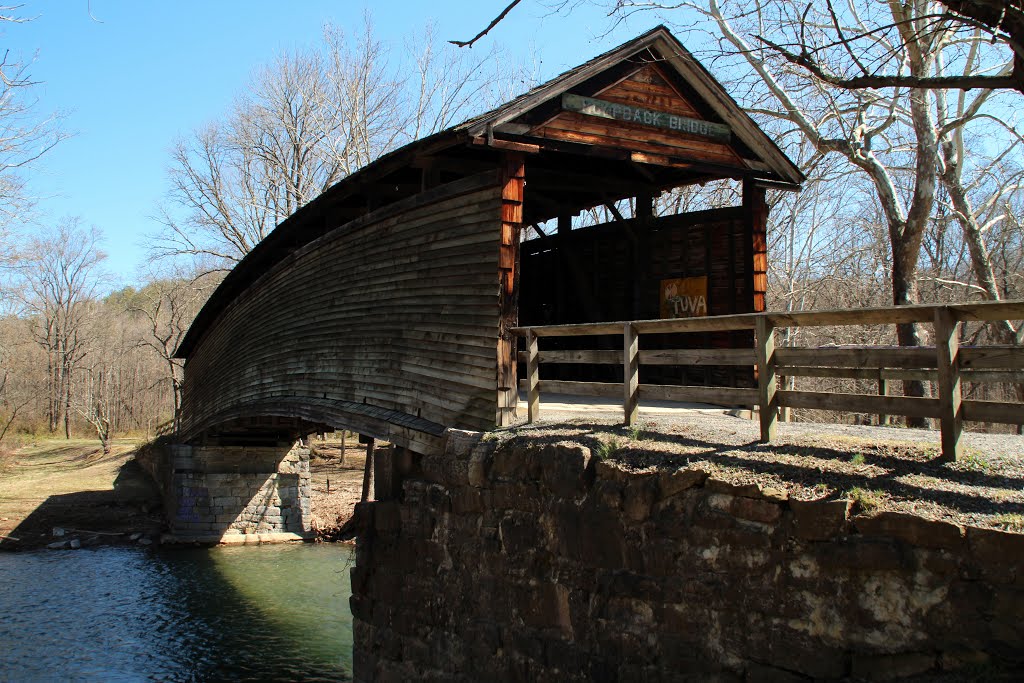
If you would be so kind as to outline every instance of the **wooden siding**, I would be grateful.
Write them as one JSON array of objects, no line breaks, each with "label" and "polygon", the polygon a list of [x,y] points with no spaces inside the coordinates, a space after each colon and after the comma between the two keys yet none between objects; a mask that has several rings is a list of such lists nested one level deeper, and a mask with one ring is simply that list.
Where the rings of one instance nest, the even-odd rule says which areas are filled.
[{"label": "wooden siding", "polygon": [[190,436],[214,425],[220,414],[245,415],[248,406],[264,410],[276,400],[289,405],[328,401],[365,404],[443,425],[483,430],[494,426],[496,395],[495,357],[499,295],[499,251],[502,199],[497,173],[488,173],[444,186],[380,210],[334,230],[278,262],[230,304],[204,334],[187,361],[182,430]]},{"label": "wooden siding", "polygon": [[[616,120],[610,120],[573,112],[562,112],[533,130],[530,134],[545,138],[617,148],[660,155],[680,156],[708,162],[745,168],[743,161],[730,145],[699,136]],[[696,108],[672,87],[654,65],[644,67],[626,78],[593,95],[602,100],[698,119],[705,119]]]}]

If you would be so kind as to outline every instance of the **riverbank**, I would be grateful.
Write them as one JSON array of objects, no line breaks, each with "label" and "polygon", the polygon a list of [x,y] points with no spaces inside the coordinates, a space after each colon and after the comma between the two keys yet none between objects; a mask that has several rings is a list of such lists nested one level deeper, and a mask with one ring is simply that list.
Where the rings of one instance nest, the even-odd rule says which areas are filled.
[{"label": "riverbank", "polygon": [[97,441],[81,439],[51,439],[32,443],[7,454],[0,476],[0,550],[16,550],[45,547],[73,547],[99,545],[151,544],[159,537],[163,524],[160,501],[156,488],[134,460],[134,454],[142,440],[120,439],[114,441],[109,454],[104,455]]},{"label": "riverbank", "polygon": [[[96,440],[76,439],[46,439],[13,450],[0,463],[0,550],[22,550],[47,547],[64,548],[106,545],[150,545],[158,542],[165,526],[161,500],[154,484],[133,458],[143,442],[138,439],[114,440],[110,454],[104,455]],[[314,442],[311,457],[312,526],[319,538],[328,538],[351,518],[354,506],[360,497],[365,454],[352,438],[348,440],[345,457],[341,458],[340,439]]]}]

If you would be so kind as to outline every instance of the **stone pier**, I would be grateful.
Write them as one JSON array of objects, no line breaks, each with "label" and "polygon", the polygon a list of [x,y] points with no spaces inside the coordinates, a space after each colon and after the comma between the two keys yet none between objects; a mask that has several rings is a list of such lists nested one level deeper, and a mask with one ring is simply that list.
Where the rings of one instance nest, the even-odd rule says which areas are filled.
[{"label": "stone pier", "polygon": [[143,464],[161,485],[170,528],[166,541],[235,544],[277,542],[306,539],[310,536],[310,486],[309,449],[295,445],[241,446],[172,444],[166,447],[165,452]]}]

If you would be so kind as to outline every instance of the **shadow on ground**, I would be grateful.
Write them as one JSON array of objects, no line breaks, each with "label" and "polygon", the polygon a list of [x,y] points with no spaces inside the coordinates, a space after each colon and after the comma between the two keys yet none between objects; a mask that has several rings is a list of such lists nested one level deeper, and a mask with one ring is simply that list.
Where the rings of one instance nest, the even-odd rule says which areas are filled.
[{"label": "shadow on ground", "polygon": [[[148,536],[159,533],[163,525],[159,493],[151,480],[134,459],[129,459],[120,468],[110,490],[85,491],[49,496],[0,541],[0,551],[42,547],[54,542],[77,538],[83,546],[128,542],[133,533],[140,532]],[[63,537],[54,537],[53,530],[57,527],[67,530]],[[83,458],[70,458],[75,462]]]}]

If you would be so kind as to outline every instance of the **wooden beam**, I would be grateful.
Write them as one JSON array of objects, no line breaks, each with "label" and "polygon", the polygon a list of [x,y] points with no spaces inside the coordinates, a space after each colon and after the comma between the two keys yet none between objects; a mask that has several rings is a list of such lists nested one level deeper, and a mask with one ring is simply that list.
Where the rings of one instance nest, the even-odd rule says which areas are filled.
[{"label": "wooden beam", "polygon": [[776,391],[777,397],[780,406],[809,409],[828,410],[847,412],[877,413],[882,412],[892,415],[903,415],[911,417],[939,417],[939,408],[937,399],[914,397],[892,396],[884,397],[860,394],[798,391]]},{"label": "wooden beam", "polygon": [[706,386],[679,386],[640,384],[639,389],[639,396],[642,401],[658,400],[684,402],[693,402],[723,405],[755,405],[758,400],[758,393],[756,389]]},{"label": "wooden beam", "polygon": [[525,164],[523,155],[518,152],[508,152],[503,157],[500,177],[502,204],[498,273],[499,287],[499,311],[497,350],[497,401],[495,423],[499,426],[507,426],[513,423],[518,402],[516,338],[511,330],[518,323],[518,305],[520,270],[520,246],[523,221],[523,207],[525,180]]}]

